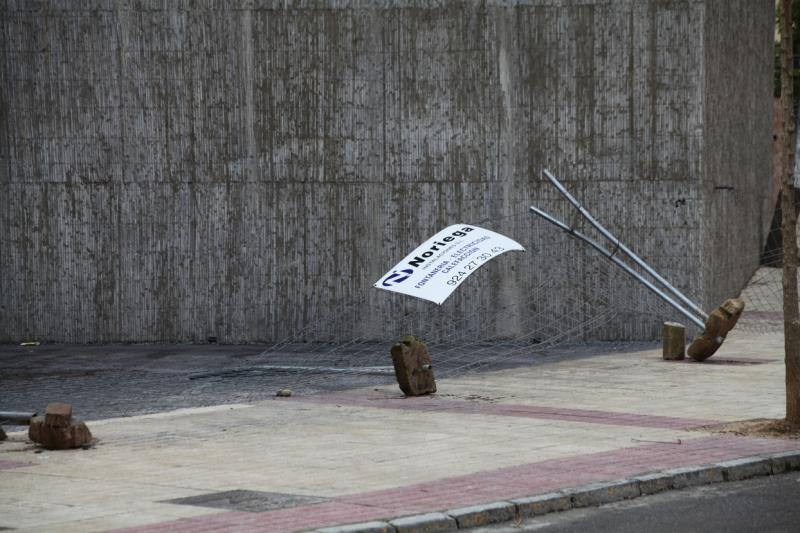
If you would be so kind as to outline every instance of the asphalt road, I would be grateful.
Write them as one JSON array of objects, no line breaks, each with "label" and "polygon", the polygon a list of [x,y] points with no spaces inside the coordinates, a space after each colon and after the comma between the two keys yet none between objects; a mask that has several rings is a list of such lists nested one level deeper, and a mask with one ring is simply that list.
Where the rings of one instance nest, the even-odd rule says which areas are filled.
[{"label": "asphalt road", "polygon": [[579,532],[610,533],[723,532],[730,533],[743,532],[800,533],[800,471],[781,475],[762,477],[740,482],[722,483],[663,493],[602,506],[550,514],[517,524],[472,529],[476,533],[512,533],[536,531],[542,533]]}]

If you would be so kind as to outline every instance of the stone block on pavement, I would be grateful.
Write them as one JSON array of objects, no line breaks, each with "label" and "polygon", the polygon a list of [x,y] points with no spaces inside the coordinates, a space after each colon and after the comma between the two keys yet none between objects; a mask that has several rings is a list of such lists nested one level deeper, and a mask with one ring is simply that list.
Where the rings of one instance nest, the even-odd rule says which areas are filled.
[{"label": "stone block on pavement", "polygon": [[52,403],[47,405],[44,414],[44,423],[51,427],[65,427],[69,426],[72,418],[72,406],[64,403]]},{"label": "stone block on pavement", "polygon": [[436,392],[436,385],[432,368],[432,363],[425,344],[413,336],[406,336],[402,341],[391,348],[391,355],[397,381],[402,392],[407,396],[419,396]]},{"label": "stone block on pavement", "polygon": [[[91,443],[92,435],[85,423],[71,416],[71,406],[64,404],[55,404],[59,407],[51,411],[52,416],[49,420],[53,421],[54,425],[48,424],[47,409],[44,416],[36,416],[31,419],[28,431],[29,439],[50,450],[60,450],[77,448]],[[62,425],[68,413],[69,421],[66,426]]]},{"label": "stone block on pavement", "polygon": [[685,357],[685,333],[686,329],[684,325],[674,322],[664,322],[662,333],[662,356],[664,360],[683,360]]},{"label": "stone block on pavement", "polygon": [[687,350],[687,354],[693,359],[699,362],[701,362],[712,356],[719,348],[724,340],[722,337],[714,337],[704,334],[702,334],[694,339]]},{"label": "stone block on pavement", "polygon": [[745,306],[744,300],[737,298],[727,300],[718,308],[725,314],[724,333],[725,337],[736,325],[744,310]]},{"label": "stone block on pavement", "polygon": [[715,353],[730,331],[736,324],[744,309],[744,301],[740,299],[729,299],[710,313],[706,321],[703,333],[692,342],[687,351],[687,355],[700,362],[710,357]]}]

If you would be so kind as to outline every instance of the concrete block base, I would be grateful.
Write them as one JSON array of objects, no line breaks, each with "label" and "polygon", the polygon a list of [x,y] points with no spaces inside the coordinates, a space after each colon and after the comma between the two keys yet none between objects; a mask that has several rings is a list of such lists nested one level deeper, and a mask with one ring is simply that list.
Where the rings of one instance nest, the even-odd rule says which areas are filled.
[{"label": "concrete block base", "polygon": [[77,448],[89,444],[92,439],[92,435],[85,423],[72,417],[72,407],[67,404],[51,404],[46,408],[44,416],[38,416],[31,419],[28,435],[31,440],[50,450],[60,450]]},{"label": "concrete block base", "polygon": [[424,343],[412,336],[407,336],[402,341],[391,348],[391,356],[395,371],[396,378],[400,388],[406,396],[418,396],[433,393],[437,390],[432,368],[431,358]]}]

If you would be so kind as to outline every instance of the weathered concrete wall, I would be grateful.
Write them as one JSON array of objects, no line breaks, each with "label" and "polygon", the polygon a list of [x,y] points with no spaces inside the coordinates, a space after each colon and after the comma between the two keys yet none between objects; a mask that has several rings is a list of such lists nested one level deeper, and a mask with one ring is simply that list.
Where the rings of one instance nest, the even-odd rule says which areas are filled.
[{"label": "weathered concrete wall", "polygon": [[737,296],[758,266],[774,210],[775,202],[772,168],[772,86],[765,82],[774,73],[773,57],[765,52],[773,43],[775,17],[772,7],[758,9],[748,0],[715,0],[708,2],[704,19],[704,147],[702,159],[702,212],[706,222],[706,230],[702,235],[702,297],[706,308],[714,308],[728,298]]},{"label": "weathered concrete wall", "polygon": [[[605,224],[690,294],[714,303],[749,275],[750,263],[709,258],[736,250],[744,238],[749,252],[761,244],[756,227],[770,211],[757,194],[769,186],[771,3],[688,0],[537,0],[514,2],[301,2],[288,8],[280,1],[2,1],[0,118],[0,342],[30,338],[74,342],[171,340],[196,342],[214,334],[223,342],[269,341],[332,314],[368,337],[399,313],[429,313],[428,304],[395,300],[369,286],[396,260],[437,229],[462,220],[509,232],[533,252],[499,261],[445,304],[444,312],[480,322],[508,304],[535,300],[530,313],[592,316],[588,301],[610,309],[628,306],[603,335],[617,339],[657,336],[661,324],[637,315],[651,300],[625,278],[598,266],[597,259],[525,212],[531,202],[575,223],[576,218],[539,173],[551,167]],[[728,219],[735,213],[740,225],[704,224],[704,219]],[[719,266],[732,275],[725,281],[711,275]],[[719,192],[713,186],[731,183],[734,192]]]}]

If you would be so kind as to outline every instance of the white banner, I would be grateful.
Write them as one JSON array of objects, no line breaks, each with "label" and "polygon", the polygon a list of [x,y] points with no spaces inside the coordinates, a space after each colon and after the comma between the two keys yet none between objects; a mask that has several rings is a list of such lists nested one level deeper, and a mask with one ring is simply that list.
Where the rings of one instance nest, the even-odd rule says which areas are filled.
[{"label": "white banner", "polygon": [[448,227],[435,235],[413,251],[375,283],[375,287],[424,299],[440,304],[444,302],[457,287],[472,273],[491,259],[507,251],[524,251],[523,247],[515,241],[498,233],[478,227],[465,224],[457,224]]}]

